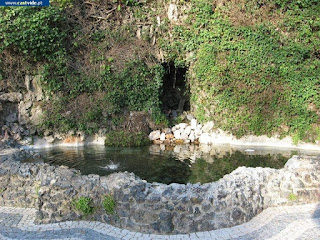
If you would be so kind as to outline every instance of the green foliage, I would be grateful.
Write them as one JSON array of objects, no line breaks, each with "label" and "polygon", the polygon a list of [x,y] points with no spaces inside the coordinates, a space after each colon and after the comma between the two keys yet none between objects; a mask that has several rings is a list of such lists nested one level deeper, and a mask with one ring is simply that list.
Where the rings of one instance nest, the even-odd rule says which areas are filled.
[{"label": "green foliage", "polygon": [[[315,141],[320,137],[314,131],[319,125],[320,96],[319,92],[320,60],[320,37],[319,0],[276,0],[266,1],[243,0],[238,5],[231,1],[225,1],[223,6],[217,6],[216,1],[202,0],[189,0],[191,7],[186,10],[187,17],[184,24],[172,25],[168,19],[162,19],[160,25],[154,33],[157,38],[157,43],[166,53],[166,61],[174,61],[177,66],[190,64],[189,76],[192,108],[199,121],[214,120],[217,127],[230,131],[238,136],[246,134],[269,134],[278,133],[282,136],[289,135],[294,136],[294,141],[302,140]],[[11,78],[23,85],[22,80],[25,74],[42,74],[42,85],[49,97],[56,96],[45,103],[46,111],[43,122],[44,127],[64,131],[76,129],[92,133],[102,126],[106,126],[113,117],[125,111],[149,111],[157,124],[168,124],[161,112],[159,97],[162,86],[163,70],[161,65],[150,64],[151,55],[142,54],[144,46],[134,48],[136,28],[131,25],[119,26],[111,22],[117,21],[116,16],[110,15],[110,26],[94,26],[95,23],[84,20],[80,4],[71,0],[52,0],[52,6],[47,8],[22,7],[0,8],[0,80],[0,87]],[[156,17],[161,15],[162,5],[156,1],[147,2],[142,6],[135,0],[114,1],[115,6],[134,6],[126,8],[133,13],[139,23],[151,22],[153,26],[157,26]],[[282,126],[286,126],[287,131],[282,131]]]},{"label": "green foliage", "polygon": [[112,195],[108,195],[104,197],[102,204],[103,204],[103,208],[105,209],[106,213],[110,215],[115,213],[116,202],[115,201]]},{"label": "green foliage", "polygon": [[156,125],[164,127],[167,127],[169,125],[169,121],[168,120],[163,113],[162,114],[160,108],[153,108],[152,111],[151,115],[152,119]]},{"label": "green foliage", "polygon": [[10,8],[6,7],[4,8],[0,8],[0,52],[7,50],[21,54],[28,59],[35,61],[52,60],[56,60],[57,57],[64,53],[64,44],[67,34],[65,24],[65,19],[61,12],[54,7],[44,8],[22,7],[14,7]]},{"label": "green foliage", "polygon": [[292,140],[294,145],[297,145],[299,143],[300,139],[300,138],[299,134],[295,133],[297,134],[294,134]]},{"label": "green foliage", "polygon": [[157,65],[154,67],[150,68],[144,63],[140,61],[134,61],[127,64],[123,71],[122,71],[113,78],[106,78],[109,89],[111,89],[112,93],[110,97],[110,101],[121,108],[126,107],[131,110],[138,111],[147,110],[159,107],[160,103],[159,96],[161,90],[162,84],[162,79],[164,71],[161,65]]},{"label": "green foliage", "polygon": [[287,10],[288,9],[292,9],[297,10],[307,8],[312,6],[313,5],[318,3],[318,0],[275,0],[276,5],[277,5],[283,9]]},{"label": "green foliage", "polygon": [[[143,61],[134,61],[127,63],[124,69],[119,72],[111,72],[111,66],[113,59],[105,59],[104,70],[97,78],[91,78],[84,75],[74,76],[69,75],[65,78],[55,77],[48,77],[53,70],[48,70],[43,76],[48,80],[44,84],[53,92],[60,93],[62,92],[65,96],[45,105],[47,108],[43,123],[43,128],[53,128],[63,132],[73,129],[81,130],[91,134],[97,131],[99,127],[105,125],[113,116],[126,110],[135,111],[144,111],[159,112],[160,106],[159,96],[161,92],[162,83],[163,69],[160,64],[149,68]],[[162,117],[160,121],[165,121]]]},{"label": "green foliage", "polygon": [[145,133],[139,132],[118,131],[112,131],[106,135],[105,145],[107,146],[114,147],[134,147],[145,146],[150,144],[150,141],[148,137]]},{"label": "green foliage", "polygon": [[[33,7],[8,7],[0,8],[0,62],[4,62],[0,66],[1,75],[15,87],[21,86],[21,79],[26,74],[39,74],[39,66],[43,66],[44,77],[43,82],[47,88],[57,89],[62,85],[61,76],[65,73],[66,63],[68,35],[69,28],[64,12],[57,7],[52,6],[43,8]],[[51,79],[60,79],[56,85]]]},{"label": "green foliage", "polygon": [[51,5],[57,6],[61,8],[65,8],[68,7],[68,8],[72,7],[73,3],[73,0],[50,0],[50,5],[53,6]]},{"label": "green foliage", "polygon": [[72,206],[77,210],[81,212],[85,216],[90,214],[93,213],[94,208],[93,205],[93,200],[91,198],[87,197],[81,197],[77,199],[72,201]]},{"label": "green foliage", "polygon": [[289,201],[296,201],[297,200],[297,196],[295,194],[291,193],[290,193],[288,197]]},{"label": "green foliage", "polygon": [[122,0],[123,3],[128,6],[138,6],[140,3],[140,1],[136,0]]},{"label": "green foliage", "polygon": [[[182,56],[189,52],[193,52],[195,57],[189,60],[193,61],[190,77],[191,101],[197,119],[201,121],[214,120],[219,128],[230,131],[240,137],[246,134],[253,134],[257,135],[277,133],[294,135],[303,140],[309,140],[307,136],[313,124],[319,124],[319,115],[316,109],[320,109],[319,95],[320,58],[317,52],[320,46],[320,40],[319,29],[320,25],[318,1],[276,1],[272,3],[263,2],[263,4],[276,4],[278,8],[277,13],[284,15],[276,27],[269,19],[265,19],[253,25],[248,24],[236,25],[231,22],[226,14],[232,12],[232,3],[221,9],[217,8],[212,1],[204,0],[198,1],[194,0],[185,25],[176,26],[173,30],[173,39],[179,39],[164,48],[180,63]],[[250,15],[256,2],[246,0],[247,6],[253,6],[242,9]],[[281,130],[282,124],[289,127],[288,133]],[[314,103],[314,109],[309,108]]]}]

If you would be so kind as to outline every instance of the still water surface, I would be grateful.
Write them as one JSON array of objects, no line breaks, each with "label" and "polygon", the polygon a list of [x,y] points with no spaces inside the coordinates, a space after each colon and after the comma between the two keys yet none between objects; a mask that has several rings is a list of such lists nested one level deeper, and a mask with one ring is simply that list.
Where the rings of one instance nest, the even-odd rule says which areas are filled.
[{"label": "still water surface", "polygon": [[[41,156],[39,160],[29,159],[24,160],[24,162],[44,162],[56,165],[63,165],[80,170],[82,174],[97,174],[103,176],[116,172],[125,171],[132,172],[141,178],[151,182],[157,182],[169,184],[174,182],[177,183],[204,183],[218,180],[240,166],[282,168],[288,159],[295,154],[300,154],[305,152],[290,150],[291,149],[282,150],[271,148],[257,148],[251,147],[241,148],[228,145],[201,148],[197,146],[153,146],[138,148],[113,148],[101,146],[89,146],[77,148],[60,147],[36,150]],[[309,153],[309,155],[317,155],[317,153]]]}]

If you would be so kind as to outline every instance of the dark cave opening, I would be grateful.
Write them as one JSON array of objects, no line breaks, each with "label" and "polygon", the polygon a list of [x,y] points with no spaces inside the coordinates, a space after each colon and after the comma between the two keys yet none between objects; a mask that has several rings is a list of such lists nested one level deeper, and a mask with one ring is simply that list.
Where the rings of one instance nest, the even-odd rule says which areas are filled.
[{"label": "dark cave opening", "polygon": [[162,110],[168,118],[175,118],[180,115],[184,111],[190,111],[190,89],[188,85],[186,77],[187,69],[186,67],[177,67],[171,62],[168,63],[163,63],[163,68],[164,66],[165,72],[163,82],[163,90],[160,99],[162,103]]}]

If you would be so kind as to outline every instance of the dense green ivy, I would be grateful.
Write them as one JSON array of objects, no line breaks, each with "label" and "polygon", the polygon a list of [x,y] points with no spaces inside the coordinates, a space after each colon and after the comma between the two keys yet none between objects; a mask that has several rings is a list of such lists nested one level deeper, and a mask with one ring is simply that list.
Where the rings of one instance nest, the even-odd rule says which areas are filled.
[{"label": "dense green ivy", "polygon": [[[89,133],[93,133],[97,131],[99,127],[106,126],[109,120],[116,114],[120,114],[127,110],[132,111],[150,111],[159,115],[160,107],[160,102],[159,97],[162,87],[163,69],[161,65],[156,65],[152,67],[148,67],[144,62],[138,60],[136,61],[128,62],[123,70],[117,73],[113,73],[109,70],[103,71],[101,76],[97,79],[90,78],[83,75],[79,75],[83,78],[78,79],[73,76],[67,77],[59,86],[57,81],[52,86],[56,86],[58,91],[69,92],[70,94],[64,94],[64,97],[55,100],[47,110],[44,121],[44,128],[55,128],[65,132],[72,129],[82,130]],[[73,104],[80,107],[82,109],[67,108]]]},{"label": "dense green ivy", "polygon": [[[173,49],[174,57],[183,56],[189,52],[194,52],[189,73],[192,106],[197,118],[202,121],[211,120],[216,121],[216,126],[240,136],[247,134],[254,134],[258,135],[279,133],[282,137],[288,134],[293,135],[296,141],[300,139],[311,141],[318,140],[320,136],[315,129],[319,125],[320,93],[320,58],[319,54],[320,44],[320,5],[318,1],[288,1],[276,0],[273,4],[273,11],[284,16],[276,25],[267,19],[254,25],[236,25],[231,22],[225,12],[232,11],[226,6],[217,9],[213,2],[205,0],[197,1],[191,1],[192,6],[185,24],[175,27],[173,31],[173,39],[175,39],[170,46],[166,46],[167,50]],[[256,1],[247,0],[247,6],[254,6],[258,7]],[[265,1],[259,1],[261,6],[268,3]],[[182,59],[177,58],[178,65]]]},{"label": "dense green ivy", "polygon": [[[237,5],[232,1],[224,1],[219,5],[216,1],[202,0],[191,0],[186,2],[181,1],[177,3],[191,5],[186,12],[188,16],[183,24],[172,25],[167,19],[161,19],[160,27],[155,19],[161,11],[153,10],[148,12],[148,3],[137,6],[136,1],[121,1],[115,4],[127,4],[127,11],[133,10],[137,21],[143,22],[151,20],[155,28],[156,42],[165,52],[167,61],[175,61],[176,65],[189,65],[189,75],[192,109],[199,121],[214,120],[217,127],[227,130],[239,136],[247,134],[276,134],[293,136],[297,143],[300,139],[311,141],[320,140],[320,96],[319,92],[320,60],[320,4],[318,0],[241,0]],[[44,126],[65,131],[76,129],[94,133],[101,125],[106,125],[114,116],[127,110],[148,111],[160,122],[164,120],[159,112],[160,106],[159,96],[162,84],[163,70],[161,65],[147,64],[146,57],[140,53],[126,58],[120,54],[109,57],[104,53],[113,48],[119,49],[126,45],[130,45],[136,31],[131,25],[104,29],[95,28],[90,34],[82,29],[84,26],[77,22],[71,12],[76,3],[71,0],[55,0],[50,8],[0,8],[0,81],[7,79],[13,69],[42,75],[42,84],[50,98],[45,107]],[[235,22],[231,15],[239,17],[239,21]],[[116,69],[117,62],[126,62]],[[121,59],[111,58],[115,56]],[[13,65],[10,61],[16,61]]]},{"label": "dense green ivy", "polygon": [[21,54],[28,59],[34,61],[55,60],[59,55],[64,54],[65,42],[67,35],[65,24],[65,19],[61,11],[54,7],[45,8],[27,7],[14,7],[12,8],[4,7],[0,9],[0,51],[9,50]]}]

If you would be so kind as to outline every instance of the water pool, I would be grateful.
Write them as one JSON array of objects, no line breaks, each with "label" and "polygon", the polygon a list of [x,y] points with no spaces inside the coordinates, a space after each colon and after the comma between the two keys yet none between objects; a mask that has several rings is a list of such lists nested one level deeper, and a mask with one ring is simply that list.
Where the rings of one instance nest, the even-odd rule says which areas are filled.
[{"label": "water pool", "polygon": [[149,182],[172,183],[194,183],[198,182],[203,183],[215,181],[234,170],[240,166],[282,168],[288,159],[295,154],[303,154],[316,155],[320,153],[299,151],[290,149],[258,148],[252,147],[239,147],[227,145],[213,146],[178,145],[176,146],[165,146],[151,145],[151,146],[139,148],[113,148],[101,146],[88,146],[76,148],[60,147],[34,150],[42,156],[38,159],[26,159],[22,162],[43,162],[55,165],[62,165],[77,169],[83,174],[97,174],[103,176],[116,172],[125,171],[132,172],[141,178]]}]

